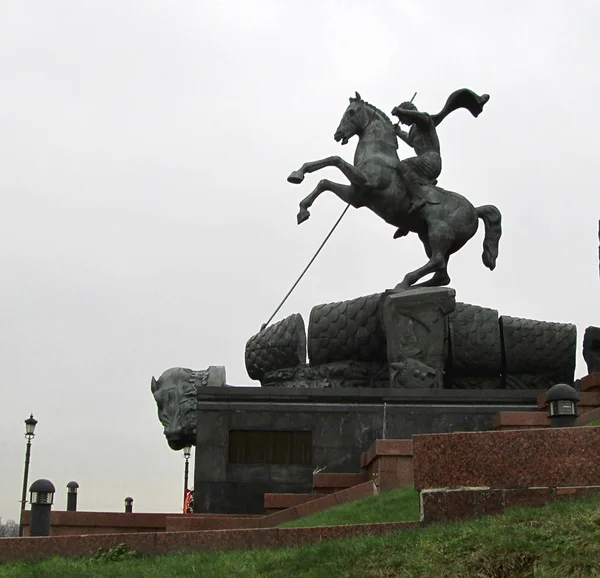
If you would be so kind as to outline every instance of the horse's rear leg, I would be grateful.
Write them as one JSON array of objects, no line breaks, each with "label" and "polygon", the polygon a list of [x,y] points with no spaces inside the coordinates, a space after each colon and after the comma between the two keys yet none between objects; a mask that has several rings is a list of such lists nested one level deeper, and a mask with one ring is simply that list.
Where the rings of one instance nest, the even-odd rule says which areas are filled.
[{"label": "horse's rear leg", "polygon": [[[423,266],[407,274],[404,278],[402,282],[394,288],[398,290],[403,289],[407,289],[415,284],[418,280],[427,275],[441,270],[445,270],[446,266],[446,262],[444,253],[440,251],[435,251],[429,261]],[[420,285],[424,287],[428,283],[425,282]]]},{"label": "horse's rear leg", "polygon": [[396,289],[406,289],[412,286],[421,278],[431,273],[435,273],[433,278],[419,285],[422,286],[437,286],[446,285],[451,281],[446,271],[449,256],[455,239],[454,232],[449,226],[442,222],[429,223],[428,230],[428,247],[430,250],[430,259],[425,265],[407,274],[401,283],[396,286]]},{"label": "horse's rear leg", "polygon": [[412,285],[413,288],[420,287],[439,287],[446,286],[450,284],[451,280],[447,272],[447,268],[445,268],[435,272],[432,278],[426,281]]}]

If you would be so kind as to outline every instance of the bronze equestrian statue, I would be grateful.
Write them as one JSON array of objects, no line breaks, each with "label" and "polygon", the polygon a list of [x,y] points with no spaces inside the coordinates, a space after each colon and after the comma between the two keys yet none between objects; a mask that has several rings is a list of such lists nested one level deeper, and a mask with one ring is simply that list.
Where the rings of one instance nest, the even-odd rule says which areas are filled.
[{"label": "bronze equestrian statue", "polygon": [[[350,181],[350,185],[337,183],[326,179],[321,180],[310,194],[300,202],[298,225],[310,217],[309,209],[321,192],[330,191],[355,208],[367,207],[388,223],[397,228],[394,238],[405,236],[409,232],[417,233],[424,247],[429,260],[425,265],[407,274],[395,289],[406,289],[412,286],[443,286],[451,283],[447,270],[449,257],[464,246],[477,232],[479,217],[485,224],[482,261],[491,271],[495,268],[501,231],[501,213],[495,206],[487,205],[475,208],[464,196],[437,186],[437,178],[441,171],[440,148],[436,128],[449,113],[460,108],[466,108],[477,118],[489,98],[488,94],[480,96],[467,89],[460,89],[451,94],[441,112],[435,115],[419,112],[412,103],[404,103],[393,109],[392,114],[411,127],[408,133],[395,126],[381,110],[363,100],[358,93],[352,97],[333,138],[344,146],[354,134],[359,138],[353,165],[336,156],[306,163],[288,176],[288,181],[295,184],[302,183],[305,175],[329,166],[337,167]],[[417,156],[399,161],[397,136],[414,148]],[[417,281],[432,272],[433,278],[416,285]]]}]

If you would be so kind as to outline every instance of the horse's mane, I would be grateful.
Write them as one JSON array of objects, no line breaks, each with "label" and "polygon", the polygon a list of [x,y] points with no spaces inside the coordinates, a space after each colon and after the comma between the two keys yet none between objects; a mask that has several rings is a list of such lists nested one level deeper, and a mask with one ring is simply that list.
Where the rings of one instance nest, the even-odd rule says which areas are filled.
[{"label": "horse's mane", "polygon": [[352,101],[360,101],[370,109],[374,111],[380,117],[393,129],[393,124],[389,117],[381,110],[374,105],[366,101],[361,98],[351,98]]}]

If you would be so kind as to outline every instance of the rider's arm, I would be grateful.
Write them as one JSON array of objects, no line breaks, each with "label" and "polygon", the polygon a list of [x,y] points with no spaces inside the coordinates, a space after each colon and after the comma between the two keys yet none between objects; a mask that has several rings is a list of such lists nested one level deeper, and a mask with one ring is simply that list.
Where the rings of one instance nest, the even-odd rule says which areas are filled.
[{"label": "rider's arm", "polygon": [[409,139],[409,134],[405,131],[403,131],[399,125],[394,125],[394,130],[396,135],[404,141],[405,143],[410,144]]},{"label": "rider's arm", "polygon": [[409,118],[415,122],[418,126],[422,127],[426,127],[431,119],[428,114],[417,111],[401,109],[401,114],[407,118]]}]

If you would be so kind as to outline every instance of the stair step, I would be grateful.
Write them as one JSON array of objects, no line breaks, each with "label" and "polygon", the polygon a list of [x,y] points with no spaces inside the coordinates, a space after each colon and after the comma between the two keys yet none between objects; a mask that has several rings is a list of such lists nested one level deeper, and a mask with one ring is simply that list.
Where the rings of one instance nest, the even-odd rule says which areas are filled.
[{"label": "stair step", "polygon": [[312,493],[264,493],[264,505],[266,513],[269,514],[277,511],[294,507],[316,499],[320,497],[320,495]]},{"label": "stair step", "polygon": [[358,485],[368,481],[368,475],[365,473],[319,473],[314,475],[313,476],[313,487],[316,493],[322,494],[327,493],[331,493]]},{"label": "stair step", "polygon": [[586,376],[581,379],[581,392],[600,392],[600,373],[593,373]]},{"label": "stair step", "polygon": [[493,430],[522,429],[528,429],[549,427],[550,423],[546,412],[530,412],[508,411],[498,412],[494,418]]},{"label": "stair step", "polygon": [[[596,391],[581,391],[579,394],[578,413],[581,414],[591,410],[600,406],[600,392]],[[546,393],[543,393],[538,397],[537,402],[538,408],[543,411],[547,411],[547,406]]]},{"label": "stair step", "polygon": [[578,416],[576,424],[578,426],[586,426],[589,422],[594,421],[600,419],[600,408],[595,408]]}]

